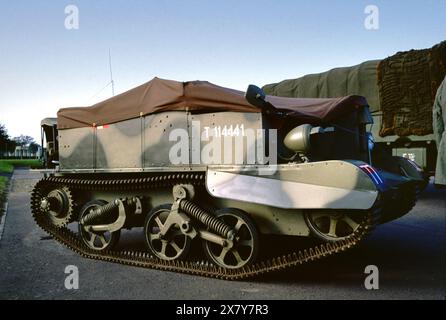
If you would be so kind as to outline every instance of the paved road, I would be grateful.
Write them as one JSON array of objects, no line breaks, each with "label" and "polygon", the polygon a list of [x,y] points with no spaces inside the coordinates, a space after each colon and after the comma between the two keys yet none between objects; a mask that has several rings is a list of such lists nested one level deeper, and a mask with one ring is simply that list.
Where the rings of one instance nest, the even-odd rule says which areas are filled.
[{"label": "paved road", "polygon": [[[5,299],[211,299],[411,299],[445,299],[446,241],[446,191],[439,191],[430,186],[412,212],[397,221],[381,226],[358,248],[339,256],[253,281],[233,282],[124,266],[81,258],[46,236],[31,220],[29,205],[29,190],[40,175],[24,170],[15,170],[4,235],[0,243],[0,298]],[[370,264],[378,266],[380,271],[380,290],[369,291],[364,288],[364,267]],[[67,291],[64,286],[65,277],[64,270],[67,265],[77,265],[80,276],[80,289]],[[125,233],[122,242],[138,247],[142,245],[141,229]]]}]

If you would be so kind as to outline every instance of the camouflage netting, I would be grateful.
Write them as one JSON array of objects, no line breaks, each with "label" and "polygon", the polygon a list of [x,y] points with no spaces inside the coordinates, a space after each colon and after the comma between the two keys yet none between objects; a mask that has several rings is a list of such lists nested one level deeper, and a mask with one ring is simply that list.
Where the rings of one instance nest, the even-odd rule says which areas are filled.
[{"label": "camouflage netting", "polygon": [[288,97],[315,98],[327,98],[343,96],[352,94],[364,96],[367,100],[372,112],[383,110],[383,121],[380,132],[380,136],[397,135],[403,136],[412,135],[423,135],[432,133],[432,107],[437,89],[446,74],[446,40],[430,49],[420,50],[414,50],[398,53],[384,60],[367,61],[356,66],[333,69],[325,73],[307,75],[297,79],[286,80],[279,83],[265,85],[263,88],[266,94]]},{"label": "camouflage netting", "polygon": [[397,135],[401,136],[416,135],[424,135],[433,133],[432,122],[432,107],[435,97],[436,92],[446,73],[446,41],[429,49],[400,52],[392,56],[381,61],[378,66],[378,83],[381,109],[383,113],[382,123],[380,131],[380,136]]},{"label": "camouflage netting", "polygon": [[350,94],[363,96],[367,99],[372,111],[379,110],[379,104],[376,69],[380,60],[373,60],[351,67],[336,68],[324,73],[307,75],[301,78],[296,79],[286,80],[276,84],[265,85],[263,88],[266,94],[288,97],[322,98],[339,97],[345,96]]}]

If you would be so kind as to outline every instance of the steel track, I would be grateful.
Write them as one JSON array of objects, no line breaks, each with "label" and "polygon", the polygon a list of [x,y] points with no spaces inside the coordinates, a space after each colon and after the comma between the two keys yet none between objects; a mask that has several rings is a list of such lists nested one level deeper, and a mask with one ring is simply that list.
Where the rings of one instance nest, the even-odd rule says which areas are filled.
[{"label": "steel track", "polygon": [[268,273],[293,267],[324,258],[357,246],[379,221],[381,213],[381,207],[378,202],[368,211],[359,227],[348,239],[333,243],[326,243],[304,248],[296,252],[274,257],[239,269],[227,269],[202,261],[172,261],[160,260],[147,252],[135,251],[118,251],[114,250],[96,251],[91,249],[84,244],[77,233],[70,230],[65,226],[55,226],[50,223],[40,208],[40,201],[45,194],[46,190],[65,186],[76,192],[80,192],[88,190],[121,191],[127,191],[146,190],[163,187],[172,187],[177,184],[186,183],[198,186],[204,184],[205,177],[204,173],[198,174],[183,173],[179,174],[164,174],[142,178],[124,179],[92,180],[49,176],[39,181],[33,189],[31,197],[31,206],[33,218],[39,226],[61,244],[87,258],[123,264],[132,266],[176,272],[228,280],[239,280],[253,277]]}]

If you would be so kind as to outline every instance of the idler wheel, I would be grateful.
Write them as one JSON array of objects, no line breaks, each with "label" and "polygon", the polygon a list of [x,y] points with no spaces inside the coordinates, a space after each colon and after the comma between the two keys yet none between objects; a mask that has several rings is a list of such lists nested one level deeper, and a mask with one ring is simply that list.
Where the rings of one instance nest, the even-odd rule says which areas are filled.
[{"label": "idler wheel", "polygon": [[144,226],[144,231],[145,241],[149,250],[157,257],[164,260],[174,260],[184,258],[189,252],[191,241],[190,237],[185,235],[181,230],[181,226],[174,224],[164,236],[161,236],[160,232],[171,210],[171,204],[165,204],[154,208],[150,212],[147,217]]},{"label": "idler wheel", "polygon": [[217,244],[207,241],[203,241],[203,247],[206,255],[210,261],[224,268],[235,269],[243,267],[254,262],[257,256],[259,248],[259,238],[257,230],[252,220],[244,211],[233,208],[226,208],[215,211],[215,215],[224,222],[231,227],[234,232],[233,247],[223,247]]},{"label": "idler wheel", "polygon": [[[79,223],[78,228],[80,236],[84,244],[88,246],[91,249],[99,251],[111,249],[116,245],[119,240],[120,236],[120,230],[113,232],[106,231],[104,232],[96,232],[88,231],[83,225]],[[81,221],[83,217],[89,214],[91,210],[104,205],[108,203],[103,200],[94,200],[85,204],[81,210],[79,217],[79,221]]]}]

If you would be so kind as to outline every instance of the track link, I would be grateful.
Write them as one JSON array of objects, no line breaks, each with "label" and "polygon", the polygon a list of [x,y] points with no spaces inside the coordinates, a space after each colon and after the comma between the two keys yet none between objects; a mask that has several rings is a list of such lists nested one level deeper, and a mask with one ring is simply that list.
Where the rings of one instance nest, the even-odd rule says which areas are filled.
[{"label": "track link", "polygon": [[33,189],[31,196],[31,206],[33,218],[40,227],[57,241],[82,256],[87,258],[123,264],[132,266],[176,272],[228,280],[239,280],[253,277],[268,273],[282,270],[300,265],[339,253],[357,246],[375,226],[380,219],[381,207],[377,202],[368,212],[363,223],[348,239],[333,243],[324,243],[284,255],[278,256],[238,269],[227,269],[213,265],[204,261],[197,262],[185,261],[165,261],[152,256],[147,252],[106,250],[98,252],[91,249],[85,245],[76,233],[70,230],[65,226],[56,226],[49,223],[40,208],[40,201],[43,196],[42,192],[51,188],[66,186],[76,191],[89,190],[125,191],[130,190],[148,190],[163,187],[172,187],[177,184],[188,183],[197,186],[204,184],[205,177],[203,173],[195,174],[186,173],[182,174],[164,174],[142,178],[124,179],[113,179],[94,180],[51,176],[40,180]]}]

